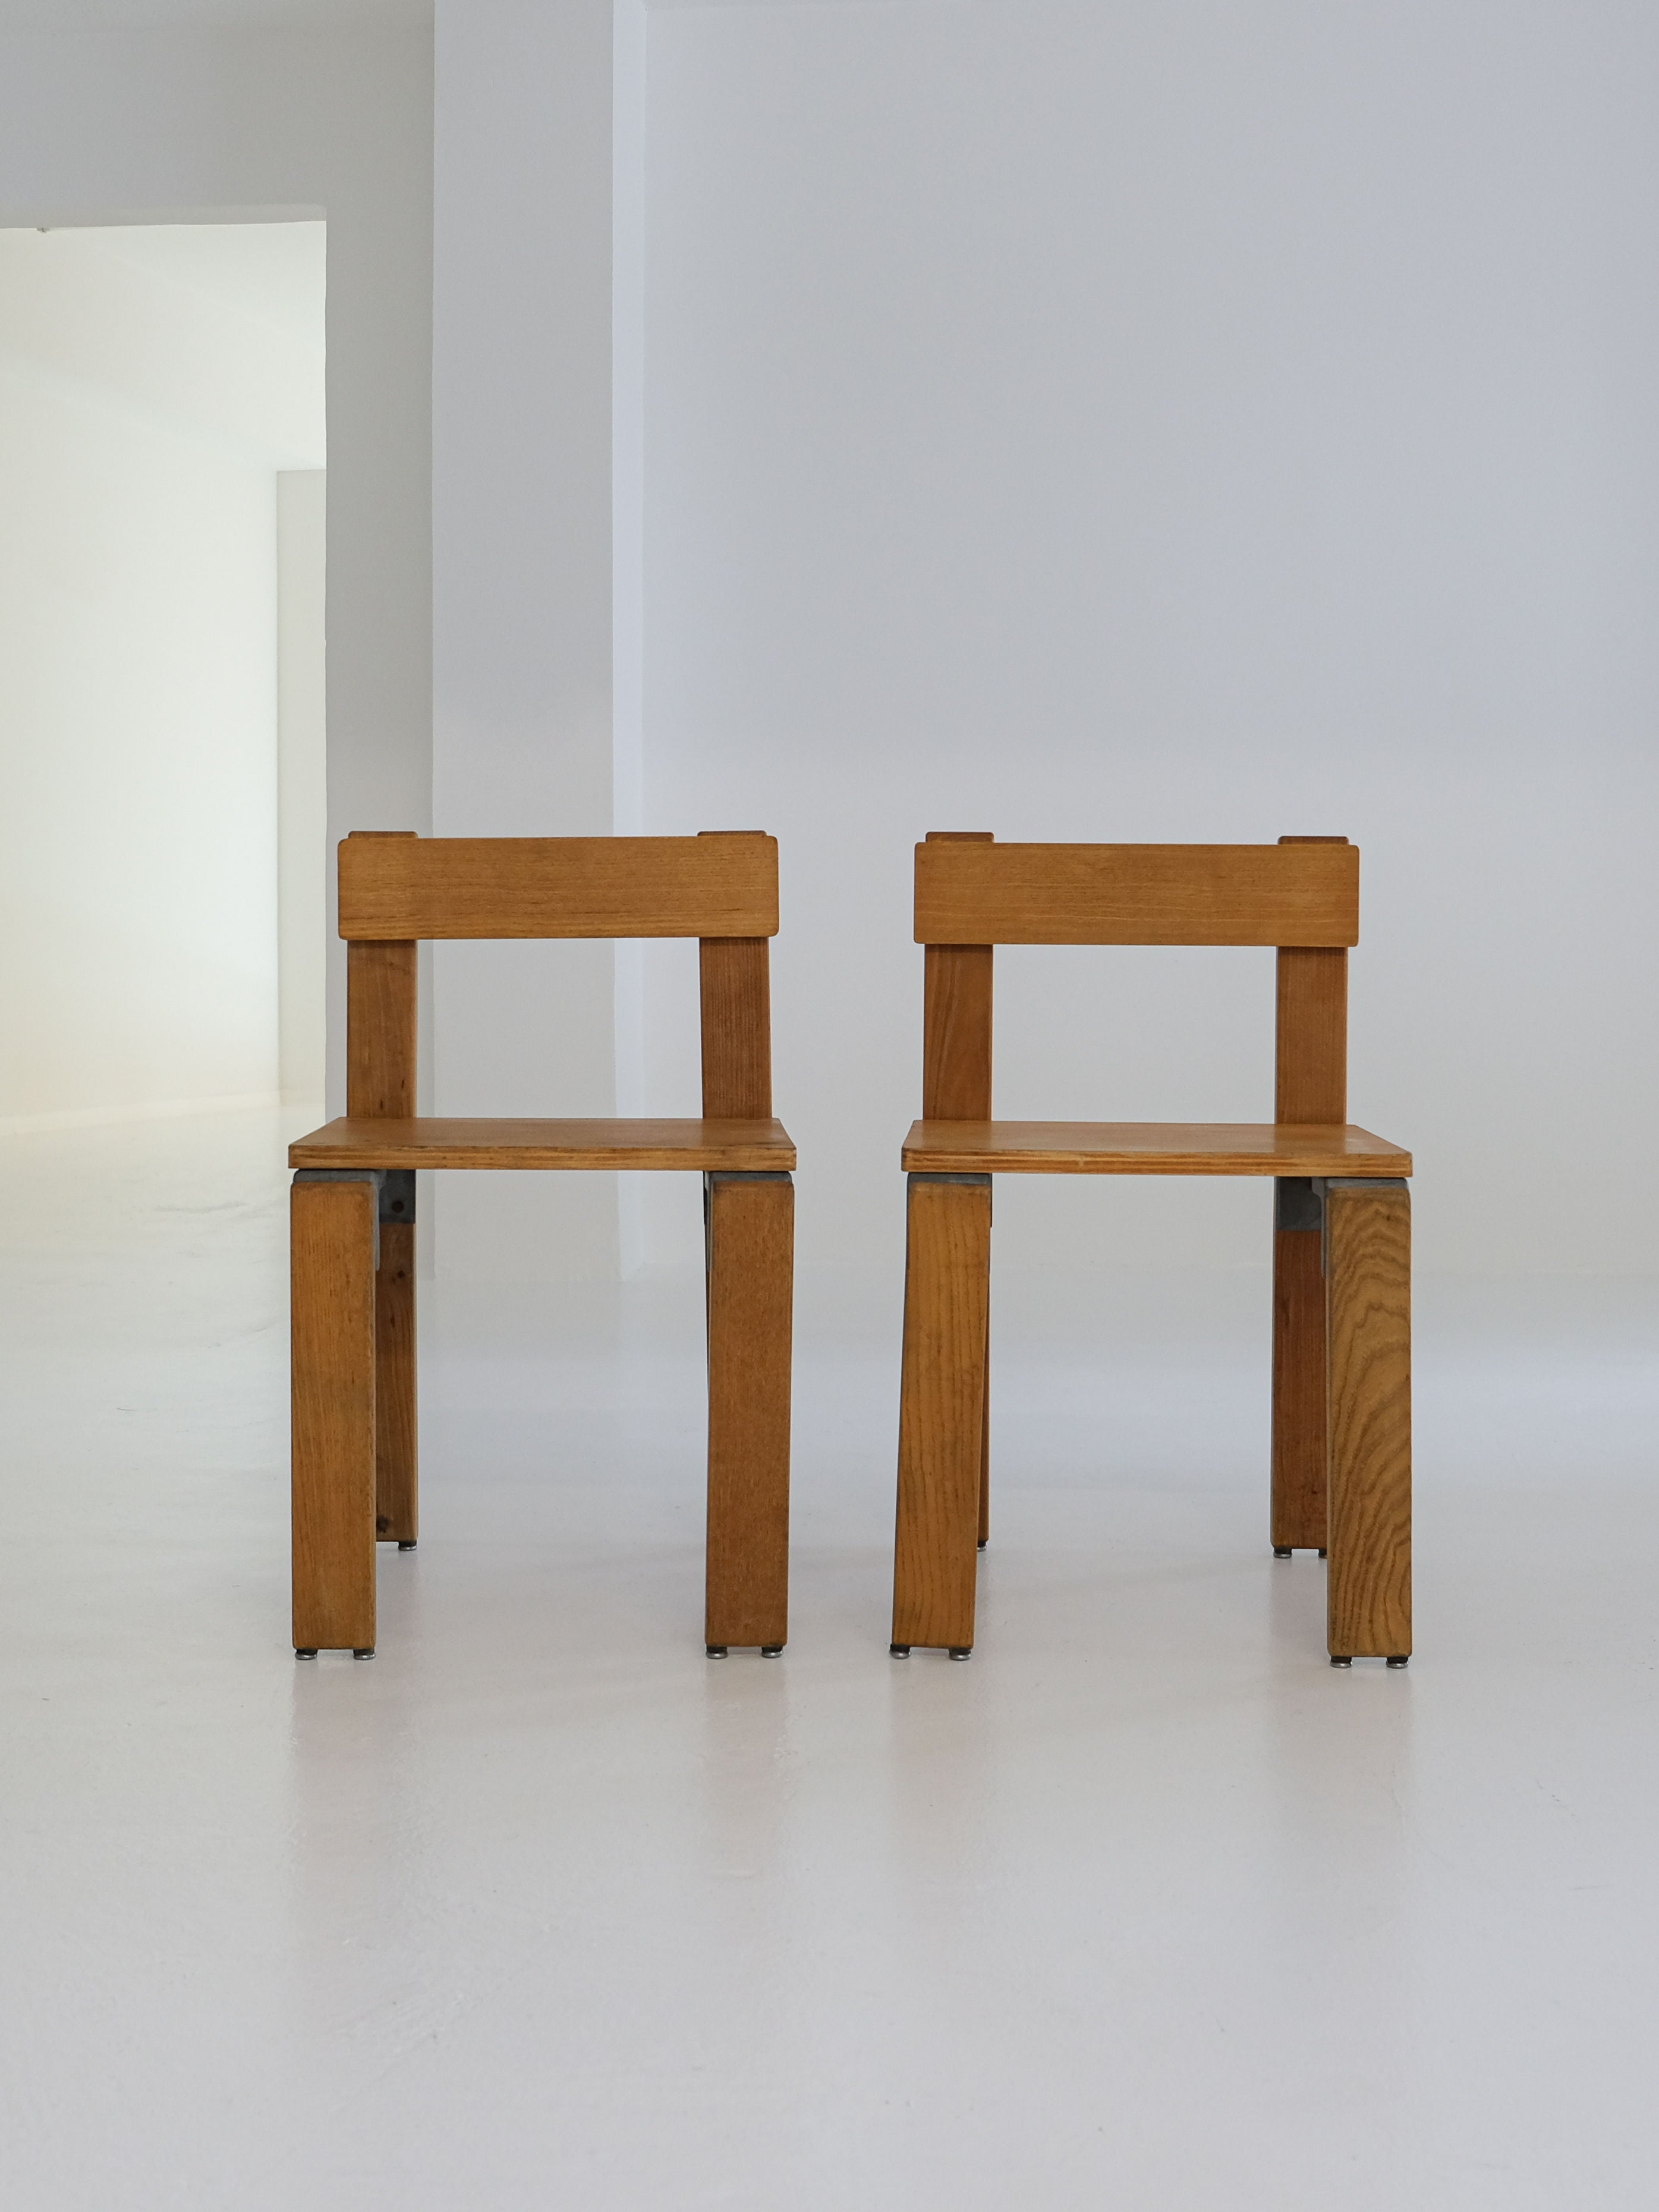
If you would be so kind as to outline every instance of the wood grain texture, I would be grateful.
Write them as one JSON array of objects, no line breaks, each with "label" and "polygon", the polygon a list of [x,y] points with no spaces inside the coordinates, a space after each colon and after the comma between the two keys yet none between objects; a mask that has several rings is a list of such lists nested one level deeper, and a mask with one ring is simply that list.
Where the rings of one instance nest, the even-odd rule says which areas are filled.
[{"label": "wood grain texture", "polygon": [[1410,1154],[1357,1127],[1295,1127],[1273,1123],[1233,1125],[922,1121],[913,1125],[902,1147],[902,1165],[910,1172],[1247,1175],[1275,1176],[1408,1176],[1413,1169]]},{"label": "wood grain texture", "polygon": [[702,939],[700,948],[702,1110],[708,1119],[769,1120],[772,1113],[771,1050],[769,1006],[769,947],[767,939]]},{"label": "wood grain texture", "polygon": [[988,1178],[939,1179],[918,1176],[909,1179],[892,1643],[965,1650],[974,1640],[988,1314],[991,1195]]},{"label": "wood grain texture", "polygon": [[354,1117],[401,1118],[414,1114],[416,1101],[417,975],[418,949],[414,940],[348,944],[347,1072],[347,1112]]},{"label": "wood grain texture", "polygon": [[375,1279],[376,1533],[380,1540],[415,1543],[418,1536],[416,1229],[413,1222],[381,1221],[380,1231],[380,1266]]},{"label": "wood grain texture", "polygon": [[1406,1183],[1334,1181],[1327,1184],[1325,1240],[1329,1372],[1328,1649],[1334,1656],[1407,1656],[1412,1651],[1412,1468],[1409,1193]]},{"label": "wood grain texture", "polygon": [[375,1510],[376,1462],[374,1235],[377,1193],[371,1182],[294,1183],[290,1205],[292,1431],[293,1639],[295,1649],[372,1649],[375,1642]]},{"label": "wood grain texture", "polygon": [[794,1146],[777,1120],[623,1119],[617,1120],[460,1119],[441,1117],[359,1121],[349,1117],[329,1123],[290,1145],[289,1164],[295,1168],[365,1167],[479,1170],[789,1172],[796,1166]]},{"label": "wood grain texture", "polygon": [[1326,1307],[1320,1233],[1314,1230],[1275,1231],[1273,1244],[1273,1304],[1270,1542],[1277,1549],[1327,1547],[1327,1455],[1328,1449]]},{"label": "wood grain texture", "polygon": [[347,838],[339,848],[339,933],[349,939],[672,937],[748,938],[773,936],[778,927],[777,846],[769,835],[708,836],[483,839]]},{"label": "wood grain texture", "polygon": [[1277,960],[1275,1121],[1296,1124],[1346,1122],[1347,954],[1344,948],[1280,948]]},{"label": "wood grain texture", "polygon": [[715,1646],[781,1645],[787,1639],[794,1192],[788,1177],[715,1175],[708,1184],[708,1522],[705,1642]]},{"label": "wood grain texture", "polygon": [[1346,845],[1195,846],[1028,844],[937,840],[916,848],[915,937],[921,944],[1018,944],[1341,945],[1357,942],[1358,902],[1358,848]]},{"label": "wood grain texture", "polygon": [[991,1118],[992,1077],[994,948],[989,945],[929,945],[925,951],[923,1070],[923,1115],[929,1120],[988,1121]]}]

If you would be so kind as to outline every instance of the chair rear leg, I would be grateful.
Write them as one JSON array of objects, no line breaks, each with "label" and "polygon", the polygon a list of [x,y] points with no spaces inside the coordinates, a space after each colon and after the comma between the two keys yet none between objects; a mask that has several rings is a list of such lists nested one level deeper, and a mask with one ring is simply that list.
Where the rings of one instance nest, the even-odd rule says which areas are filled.
[{"label": "chair rear leg", "polygon": [[1315,1184],[1302,1179],[1281,1179],[1275,1183],[1270,1541],[1277,1554],[1300,1548],[1325,1550],[1327,1544],[1328,1364],[1326,1339],[1326,1291],[1322,1263],[1320,1201]]},{"label": "chair rear leg", "polygon": [[376,1320],[375,1259],[378,1176],[301,1173],[291,1190],[293,1643],[302,1654],[337,1647],[372,1653],[375,1642]]},{"label": "chair rear leg", "polygon": [[380,1261],[375,1290],[376,1345],[376,1534],[380,1541],[396,1541],[403,1549],[414,1549],[418,1534],[416,1334],[414,1196],[414,1173],[391,1171],[386,1175],[380,1199]]},{"label": "chair rear leg", "polygon": [[901,1653],[917,1644],[966,1653],[974,1643],[978,1534],[983,1482],[988,1307],[991,1182],[988,1176],[912,1176],[908,1178],[906,1288],[900,1427],[892,1648]]},{"label": "chair rear leg", "polygon": [[736,1644],[779,1651],[787,1639],[794,1184],[788,1175],[714,1174],[706,1178],[707,1296],[709,1411],[705,1644],[714,1653]]},{"label": "chair rear leg", "polygon": [[989,1406],[988,1299],[988,1337],[985,1363],[981,1413],[980,1478],[977,1537],[978,1547],[982,1550],[988,1545],[990,1532]]},{"label": "chair rear leg", "polygon": [[1343,1179],[1326,1185],[1326,1262],[1330,1419],[1328,1643],[1334,1662],[1374,1655],[1403,1664],[1412,1650],[1411,1523],[1410,1193],[1404,1181]]}]

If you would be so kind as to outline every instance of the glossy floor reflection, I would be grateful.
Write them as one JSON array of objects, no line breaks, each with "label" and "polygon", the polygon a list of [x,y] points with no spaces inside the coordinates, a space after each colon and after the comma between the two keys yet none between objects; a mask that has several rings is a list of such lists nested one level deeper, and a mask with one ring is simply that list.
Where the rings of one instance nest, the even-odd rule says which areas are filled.
[{"label": "glossy floor reflection", "polygon": [[287,1650],[283,1184],[275,1117],[247,1114],[3,1141],[4,1451],[0,1493],[0,2071],[6,2202],[29,2212],[195,2208],[1616,2208],[1651,2203],[1658,1538],[1653,1286],[1423,1286],[1419,1298],[1418,1657],[1406,1674],[1325,1666],[1318,1563],[1273,1561],[1265,1541],[1265,1287],[1258,1279],[997,1285],[996,1508],[973,1663],[886,1658],[898,1283],[805,1281],[800,1302],[793,1640],[781,1661],[700,1650],[700,1284],[643,1281],[611,1293],[426,1288],[422,1544],[382,1555],[380,1657],[296,1667]]}]

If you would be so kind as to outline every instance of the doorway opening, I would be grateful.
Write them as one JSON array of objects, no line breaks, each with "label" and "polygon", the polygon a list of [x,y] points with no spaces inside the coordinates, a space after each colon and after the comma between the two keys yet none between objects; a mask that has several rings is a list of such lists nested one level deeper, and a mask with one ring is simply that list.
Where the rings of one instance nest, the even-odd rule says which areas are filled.
[{"label": "doorway opening", "polygon": [[258,1105],[320,1106],[323,1092],[326,864],[324,634],[325,227],[309,221],[0,230],[0,1132]]}]

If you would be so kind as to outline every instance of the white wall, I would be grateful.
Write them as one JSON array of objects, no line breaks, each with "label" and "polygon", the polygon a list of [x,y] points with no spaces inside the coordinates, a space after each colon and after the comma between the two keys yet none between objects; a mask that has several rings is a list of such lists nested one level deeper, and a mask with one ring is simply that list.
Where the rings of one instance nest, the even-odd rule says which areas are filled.
[{"label": "white wall", "polygon": [[[321,226],[254,227],[204,242],[196,231],[0,231],[0,1123],[144,1111],[274,1094],[277,1085],[277,465],[322,459]],[[214,277],[294,261],[311,282],[310,321],[266,320]],[[204,282],[199,241],[215,265]]]},{"label": "white wall", "polygon": [[333,853],[327,838],[325,592],[326,562],[326,474],[322,469],[283,471],[276,476],[277,592],[278,1045],[280,1088],[288,1101],[320,1103],[325,1090],[329,884]]},{"label": "white wall", "polygon": [[[328,216],[328,708],[330,836],[362,826],[430,828],[430,314],[432,55],[430,31],[421,28],[40,32],[0,34],[0,223],[124,222],[295,212]],[[343,958],[337,942],[330,979],[331,1096],[343,1099]]]},{"label": "white wall", "polygon": [[275,1093],[276,1084],[275,521],[272,471],[53,386],[0,356],[0,472],[7,502],[0,538],[0,659],[7,672],[0,733],[0,1018],[8,1042],[0,1063],[0,1121]]},{"label": "white wall", "polygon": [[[1659,1069],[1659,891],[1649,851],[1658,793],[1659,298],[1659,15],[1600,0],[1137,7],[964,0],[963,5],[655,7],[649,16],[646,344],[644,780],[647,827],[766,826],[783,841],[783,924],[774,966],[778,1106],[800,1141],[801,1260],[897,1259],[899,1135],[918,1106],[921,956],[909,943],[910,845],[934,826],[1036,838],[1271,839],[1285,831],[1347,833],[1364,849],[1364,940],[1352,962],[1353,1117],[1416,1148],[1419,1252],[1425,1265],[1476,1269],[1652,1269],[1659,1226],[1659,1163],[1644,1127]],[[1272,1112],[1270,954],[1000,954],[998,1110],[1008,1115],[1259,1117]],[[1265,1196],[1255,1189],[1000,1182],[1000,1256],[1254,1263],[1265,1258]],[[685,961],[652,947],[646,957],[650,1108],[683,1110],[695,1081],[695,988]],[[690,1261],[696,1231],[652,1199],[647,1250]]]}]

